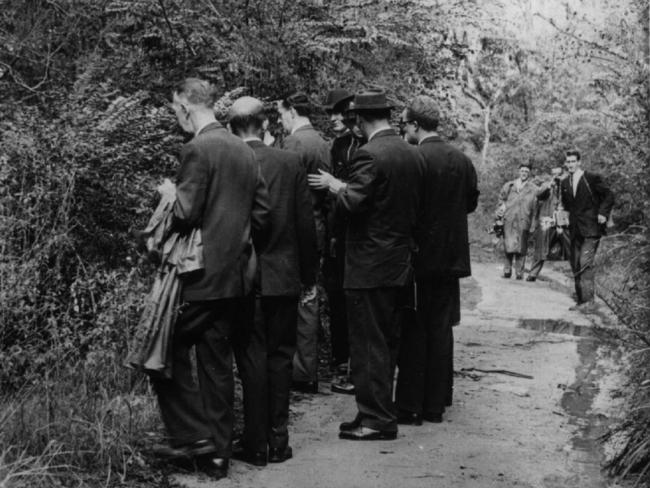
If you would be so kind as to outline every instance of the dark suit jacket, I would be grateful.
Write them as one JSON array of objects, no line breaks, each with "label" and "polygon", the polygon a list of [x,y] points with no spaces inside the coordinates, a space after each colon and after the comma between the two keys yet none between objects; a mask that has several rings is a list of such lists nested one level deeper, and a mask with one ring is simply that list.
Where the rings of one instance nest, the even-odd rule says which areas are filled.
[{"label": "dark suit jacket", "polygon": [[244,296],[252,292],[257,262],[251,237],[262,240],[269,218],[268,193],[253,151],[239,138],[229,133],[218,123],[211,123],[182,148],[180,158],[181,165],[177,177],[177,199],[174,209],[176,227],[185,230],[197,227],[201,228],[205,269],[192,273],[183,279],[183,299],[189,301],[210,300]]},{"label": "dark suit jacket", "polygon": [[346,253],[344,289],[361,289],[400,286],[405,285],[412,276],[411,256],[414,245],[413,237],[420,194],[419,190],[423,163],[422,158],[416,149],[405,142],[391,128],[378,133],[366,144],[356,151],[351,164],[347,188],[340,190],[337,196],[337,207],[350,215],[346,235]]},{"label": "dark suit jacket", "polygon": [[306,175],[297,154],[268,146],[261,141],[255,140],[247,143],[254,151],[268,189],[270,205],[270,231],[265,246],[260,254],[259,261],[261,285],[261,295],[266,296],[299,296],[302,284],[309,287],[316,282],[316,274],[318,266],[318,256],[316,244],[316,234]]},{"label": "dark suit jacket", "polygon": [[471,275],[467,215],[475,210],[478,202],[477,175],[471,160],[459,150],[436,136],[424,139],[418,148],[424,158],[425,166],[423,181],[424,186],[416,239],[418,250],[415,257],[415,277],[428,278],[445,276],[459,278]]},{"label": "dark suit jacket", "polygon": [[[318,174],[318,169],[330,172],[330,149],[328,144],[310,124],[297,129],[293,134],[289,135],[283,140],[282,148],[299,154],[304,168],[307,174]],[[327,190],[318,190],[310,189],[311,196],[314,213],[314,217],[316,220],[318,241],[319,249],[322,251],[325,244],[325,223]]]},{"label": "dark suit jacket", "polygon": [[601,237],[603,228],[598,223],[597,218],[598,214],[609,217],[614,201],[613,194],[603,181],[600,175],[585,171],[578,184],[576,195],[574,197],[571,176],[561,181],[561,195],[563,207],[569,212],[569,231],[572,238],[576,236],[589,237]]}]

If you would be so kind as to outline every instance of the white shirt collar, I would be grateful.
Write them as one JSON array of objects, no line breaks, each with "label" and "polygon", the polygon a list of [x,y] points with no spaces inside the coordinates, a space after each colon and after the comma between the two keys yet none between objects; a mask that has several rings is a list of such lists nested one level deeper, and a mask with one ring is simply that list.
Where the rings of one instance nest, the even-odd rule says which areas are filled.
[{"label": "white shirt collar", "polygon": [[198,135],[209,125],[218,122],[215,120],[211,121],[209,121],[200,126],[195,132],[195,136]]},{"label": "white shirt collar", "polygon": [[305,122],[293,127],[291,131],[291,134],[294,134],[298,129],[311,125],[310,122]]},{"label": "white shirt collar", "polygon": [[371,141],[374,136],[378,133],[382,131],[392,129],[388,126],[384,127],[382,127],[372,132],[368,137],[368,142]]},{"label": "white shirt collar", "polygon": [[426,141],[432,138],[438,137],[440,136],[436,133],[428,135],[427,136],[421,139],[418,143],[418,145],[419,145],[423,144]]},{"label": "white shirt collar", "polygon": [[244,143],[245,142],[257,141],[264,142],[259,137],[255,136],[249,136],[251,137],[247,137],[243,138]]}]

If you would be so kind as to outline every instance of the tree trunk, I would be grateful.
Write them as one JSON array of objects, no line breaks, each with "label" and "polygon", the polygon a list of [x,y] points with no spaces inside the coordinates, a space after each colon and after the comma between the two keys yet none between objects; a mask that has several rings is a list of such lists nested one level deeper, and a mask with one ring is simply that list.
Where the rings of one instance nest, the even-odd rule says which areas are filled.
[{"label": "tree trunk", "polygon": [[484,109],[484,136],[481,155],[481,165],[485,166],[486,162],[490,137],[489,125],[490,121],[491,113],[491,105],[487,105]]}]

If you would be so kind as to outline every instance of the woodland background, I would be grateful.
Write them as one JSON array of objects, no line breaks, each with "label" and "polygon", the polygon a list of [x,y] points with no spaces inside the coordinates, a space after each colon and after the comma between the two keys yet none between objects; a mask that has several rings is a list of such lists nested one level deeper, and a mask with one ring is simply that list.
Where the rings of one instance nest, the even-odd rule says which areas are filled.
[{"label": "woodland background", "polygon": [[[620,426],[624,441],[609,465],[613,473],[641,480],[650,467],[650,334],[647,308],[649,259],[647,240],[650,101],[648,25],[648,2],[641,0],[498,0],[490,3],[476,0],[319,0],[132,0],[0,0],[0,330],[0,486],[92,485],[99,478],[108,485],[157,486],[158,480],[139,453],[145,433],[159,429],[157,410],[144,378],[121,367],[127,343],[152,272],[137,254],[131,232],[144,226],[156,201],[155,186],[164,177],[174,177],[178,147],[184,141],[168,106],[172,84],[188,75],[209,78],[224,92],[239,88],[255,96],[275,99],[301,89],[318,101],[332,87],[384,87],[398,107],[420,92],[436,97],[444,112],[443,133],[470,154],[480,175],[481,201],[471,225],[475,245],[487,245],[498,188],[515,174],[518,161],[531,161],[539,175],[562,160],[565,148],[580,147],[586,166],[606,176],[616,195],[615,230],[603,243],[601,285],[603,296],[627,323],[619,338],[630,353],[627,421]],[[324,113],[316,121],[327,132]]]}]

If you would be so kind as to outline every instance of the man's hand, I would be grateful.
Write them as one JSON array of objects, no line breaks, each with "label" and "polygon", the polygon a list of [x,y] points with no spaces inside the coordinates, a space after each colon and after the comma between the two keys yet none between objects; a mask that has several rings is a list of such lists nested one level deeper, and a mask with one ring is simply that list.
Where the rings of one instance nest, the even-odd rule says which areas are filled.
[{"label": "man's hand", "polygon": [[495,214],[498,218],[502,218],[504,216],[506,208],[505,203],[501,203],[503,204],[500,204],[495,213]]},{"label": "man's hand", "polygon": [[319,174],[308,174],[308,180],[309,184],[312,188],[319,189],[329,189],[329,191],[333,193],[337,193],[341,187],[345,187],[345,183],[339,180],[329,173],[319,169]]},{"label": "man's hand", "polygon": [[604,216],[599,214],[597,217],[598,224],[605,224],[607,221],[607,217]]},{"label": "man's hand", "polygon": [[163,196],[172,196],[176,194],[176,185],[169,180],[171,179],[165,178],[162,184],[157,187],[157,191]]},{"label": "man's hand", "polygon": [[316,285],[312,285],[314,286],[303,288],[300,298],[300,304],[303,306],[307,303],[315,299],[317,295],[317,290]]}]

